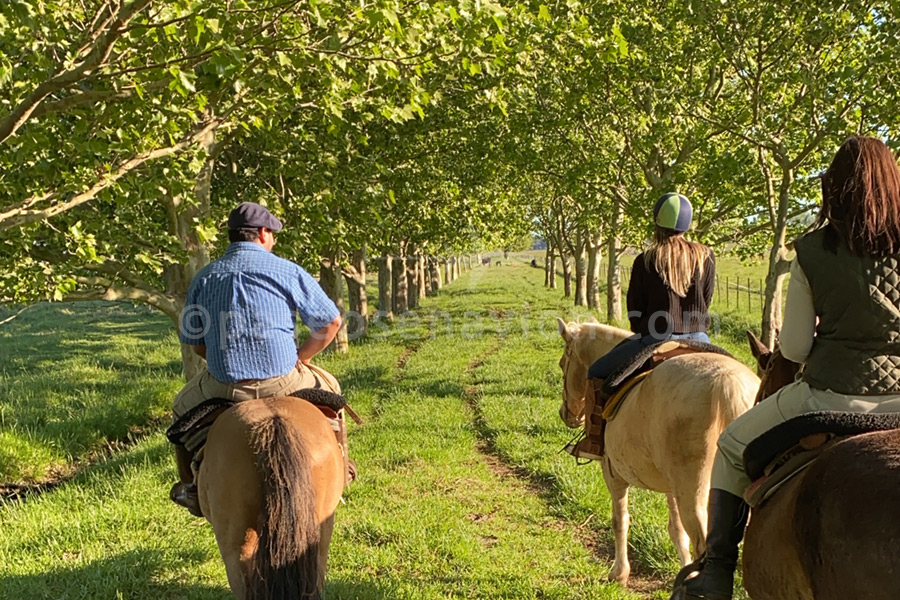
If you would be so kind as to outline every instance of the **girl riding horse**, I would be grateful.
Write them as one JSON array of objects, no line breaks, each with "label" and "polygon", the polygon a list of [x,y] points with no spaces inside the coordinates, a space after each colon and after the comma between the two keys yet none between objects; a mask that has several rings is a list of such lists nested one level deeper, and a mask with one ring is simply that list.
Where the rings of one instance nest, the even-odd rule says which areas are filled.
[{"label": "girl riding horse", "polygon": [[602,383],[622,365],[644,348],[669,339],[689,339],[708,343],[707,330],[710,322],[708,308],[712,300],[715,278],[715,260],[713,252],[702,244],[685,240],[684,234],[691,226],[692,206],[684,195],[669,192],[658,199],[654,209],[655,230],[649,249],[634,260],[627,296],[628,314],[633,335],[593,363],[588,372],[589,385],[586,395],[585,437],[576,444],[567,446],[566,451],[579,458],[600,460],[603,446],[602,412],[603,404],[601,397]]}]

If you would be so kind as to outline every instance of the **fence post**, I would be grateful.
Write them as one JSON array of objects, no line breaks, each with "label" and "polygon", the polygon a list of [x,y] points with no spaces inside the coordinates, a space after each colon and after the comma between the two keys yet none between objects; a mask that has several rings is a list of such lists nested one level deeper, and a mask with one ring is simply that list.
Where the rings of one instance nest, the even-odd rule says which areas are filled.
[{"label": "fence post", "polygon": [[726,308],[730,308],[729,287],[729,279],[726,275],[725,297],[726,301]]},{"label": "fence post", "polygon": [[750,277],[748,277],[747,280],[748,302],[748,311],[752,311],[751,290],[750,281]]}]

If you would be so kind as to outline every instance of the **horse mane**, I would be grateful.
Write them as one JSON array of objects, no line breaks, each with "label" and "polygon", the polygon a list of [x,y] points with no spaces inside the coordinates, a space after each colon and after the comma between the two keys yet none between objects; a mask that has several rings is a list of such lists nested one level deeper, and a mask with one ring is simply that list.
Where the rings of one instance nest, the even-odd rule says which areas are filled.
[{"label": "horse mane", "polygon": [[599,338],[608,340],[615,339],[623,339],[632,335],[632,332],[612,325],[596,322],[586,322],[578,324],[580,326],[576,337]]},{"label": "horse mane", "polygon": [[587,323],[566,324],[571,340],[574,344],[573,350],[580,355],[585,363],[589,364],[604,354],[621,341],[634,334],[629,331],[611,325],[595,322],[585,322]]},{"label": "horse mane", "polygon": [[317,588],[318,582],[320,530],[316,515],[315,489],[312,483],[308,452],[303,441],[273,407],[272,415],[253,425],[251,436],[258,468],[262,476],[263,500],[260,510],[258,547],[251,566],[247,584],[247,600],[260,600],[272,598],[320,600],[321,596]]}]

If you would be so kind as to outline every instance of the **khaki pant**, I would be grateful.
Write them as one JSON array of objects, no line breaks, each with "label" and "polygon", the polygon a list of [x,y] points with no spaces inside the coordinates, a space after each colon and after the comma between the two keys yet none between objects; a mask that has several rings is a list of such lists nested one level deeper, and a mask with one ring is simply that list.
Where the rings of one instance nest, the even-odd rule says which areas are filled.
[{"label": "khaki pant", "polygon": [[283,376],[258,380],[247,380],[231,384],[220,382],[210,375],[205,367],[185,385],[174,400],[173,411],[176,420],[206,400],[214,398],[223,398],[237,401],[283,395],[287,395],[304,388],[322,388],[340,394],[340,386],[335,377],[320,367],[298,363],[296,368]]},{"label": "khaki pant", "polygon": [[852,396],[812,388],[804,381],[797,381],[785,387],[733,421],[721,435],[718,441],[718,449],[712,472],[711,487],[729,492],[741,498],[751,483],[745,471],[743,460],[744,449],[753,440],[779,424],[803,414],[819,411],[832,411],[866,413],[900,413],[900,395],[864,396]]}]

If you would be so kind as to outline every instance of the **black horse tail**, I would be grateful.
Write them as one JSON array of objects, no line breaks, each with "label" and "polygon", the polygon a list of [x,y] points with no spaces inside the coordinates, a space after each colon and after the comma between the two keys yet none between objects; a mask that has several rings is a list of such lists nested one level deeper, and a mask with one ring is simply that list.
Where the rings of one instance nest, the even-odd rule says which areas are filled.
[{"label": "black horse tail", "polygon": [[304,443],[297,433],[277,413],[255,426],[252,437],[263,488],[263,501],[260,509],[258,547],[252,562],[247,583],[247,600],[320,600],[318,553],[320,541],[320,531],[316,513],[316,495],[311,480],[310,460]]}]

